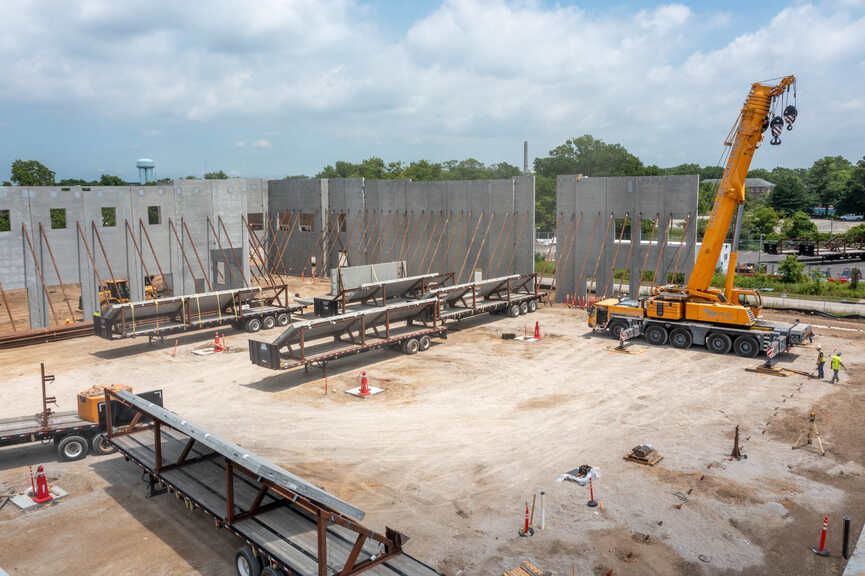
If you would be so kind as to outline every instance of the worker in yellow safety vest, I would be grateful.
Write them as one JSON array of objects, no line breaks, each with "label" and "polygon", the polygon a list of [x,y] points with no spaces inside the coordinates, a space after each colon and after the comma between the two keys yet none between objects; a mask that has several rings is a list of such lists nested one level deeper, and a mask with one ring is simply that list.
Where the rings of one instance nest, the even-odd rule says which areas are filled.
[{"label": "worker in yellow safety vest", "polygon": [[824,367],[826,360],[822,347],[819,344],[817,347],[818,354],[817,359],[817,377],[822,380],[824,377]]},{"label": "worker in yellow safety vest", "polygon": [[830,361],[831,367],[833,371],[833,377],[831,383],[839,382],[839,371],[841,367],[846,368],[841,360],[841,352],[837,351],[831,356]]}]

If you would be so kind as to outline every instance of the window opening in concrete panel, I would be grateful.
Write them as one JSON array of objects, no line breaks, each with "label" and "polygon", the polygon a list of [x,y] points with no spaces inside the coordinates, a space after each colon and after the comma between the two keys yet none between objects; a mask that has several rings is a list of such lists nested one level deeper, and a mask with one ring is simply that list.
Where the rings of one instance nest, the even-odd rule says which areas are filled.
[{"label": "window opening in concrete panel", "polygon": [[60,208],[50,208],[50,213],[51,229],[66,229],[66,209]]},{"label": "window opening in concrete panel", "polygon": [[147,210],[148,216],[148,225],[157,225],[161,224],[161,206],[148,206]]},{"label": "window opening in concrete panel", "polygon": [[102,225],[104,227],[112,227],[116,226],[116,207],[101,207]]},{"label": "window opening in concrete panel", "polygon": [[290,230],[291,226],[292,218],[292,213],[289,211],[284,211],[278,213],[278,226],[280,230]]},{"label": "window opening in concrete panel", "polygon": [[263,230],[264,226],[264,222],[263,213],[248,213],[248,217],[247,219],[251,229],[256,230]]},{"label": "window opening in concrete panel", "polygon": [[7,232],[11,230],[10,210],[0,210],[0,232]]},{"label": "window opening in concrete panel", "polygon": [[[624,217],[620,218],[616,218],[615,221],[614,237],[617,241],[621,234],[622,241],[629,241],[631,238],[631,220],[629,216],[628,220],[626,224]],[[624,233],[622,231],[624,225]]]},{"label": "window opening in concrete panel", "polygon": [[305,213],[300,215],[300,231],[305,232],[312,232],[314,228],[314,224],[315,214],[307,214]]}]

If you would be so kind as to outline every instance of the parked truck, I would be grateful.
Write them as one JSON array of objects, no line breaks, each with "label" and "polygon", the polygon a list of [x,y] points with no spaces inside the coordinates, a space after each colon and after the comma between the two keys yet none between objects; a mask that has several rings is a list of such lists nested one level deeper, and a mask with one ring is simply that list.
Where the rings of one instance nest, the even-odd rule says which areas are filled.
[{"label": "parked truck", "polygon": [[[105,386],[95,386],[81,392],[76,397],[77,410],[73,411],[55,412],[50,406],[57,404],[56,397],[48,395],[46,386],[55,380],[54,376],[46,373],[44,363],[41,367],[42,397],[42,412],[26,416],[0,420],[0,447],[39,442],[53,444],[60,460],[71,461],[83,459],[90,452],[100,455],[113,452],[117,449],[108,442],[106,434],[105,401]],[[117,403],[112,405],[112,415],[115,425],[129,424],[133,416],[128,409]],[[155,390],[139,394],[141,398],[160,406],[162,405],[162,390]],[[130,386],[113,385],[108,389],[133,391]]]}]

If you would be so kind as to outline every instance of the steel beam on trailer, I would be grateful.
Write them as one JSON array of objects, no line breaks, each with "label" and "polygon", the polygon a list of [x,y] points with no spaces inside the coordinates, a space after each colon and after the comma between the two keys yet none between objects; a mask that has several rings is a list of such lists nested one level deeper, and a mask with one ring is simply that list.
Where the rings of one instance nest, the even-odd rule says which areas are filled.
[{"label": "steel beam on trailer", "polygon": [[60,286],[64,301],[66,303],[68,311],[70,315],[70,319],[74,319],[74,316],[64,284],[51,247],[46,234],[42,223],[40,221],[39,226],[42,239],[45,243],[47,249]]},{"label": "steel beam on trailer", "polygon": [[22,231],[25,238],[34,263],[34,268],[36,271],[44,293],[45,298],[49,305],[55,323],[60,324],[55,310],[40,266],[28,232],[27,233],[26,225],[22,223]]}]

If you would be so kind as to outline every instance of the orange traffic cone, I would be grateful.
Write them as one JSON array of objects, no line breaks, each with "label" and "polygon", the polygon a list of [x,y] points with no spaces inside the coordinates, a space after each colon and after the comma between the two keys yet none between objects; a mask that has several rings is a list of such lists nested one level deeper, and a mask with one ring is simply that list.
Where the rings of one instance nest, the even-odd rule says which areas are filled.
[{"label": "orange traffic cone", "polygon": [[359,395],[363,397],[371,395],[370,394],[366,372],[362,372],[361,381],[361,387]]},{"label": "orange traffic cone", "polygon": [[41,504],[53,500],[53,498],[49,491],[46,477],[42,465],[38,466],[35,481],[35,492],[32,499],[34,503]]},{"label": "orange traffic cone", "polygon": [[221,341],[220,342],[220,337],[218,332],[216,332],[213,346],[214,352],[220,352],[224,350],[224,348]]},{"label": "orange traffic cone", "polygon": [[534,333],[534,337],[536,340],[540,340],[541,338],[540,330],[539,326],[539,322],[536,321],[536,323]]}]

